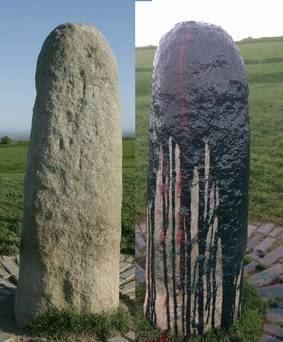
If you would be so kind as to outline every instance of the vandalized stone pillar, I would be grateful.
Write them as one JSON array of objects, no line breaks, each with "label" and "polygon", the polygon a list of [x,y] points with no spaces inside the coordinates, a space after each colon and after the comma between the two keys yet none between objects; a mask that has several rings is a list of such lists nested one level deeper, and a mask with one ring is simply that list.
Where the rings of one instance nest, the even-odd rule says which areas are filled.
[{"label": "vandalized stone pillar", "polygon": [[200,335],[216,327],[227,328],[238,317],[241,307],[243,258],[246,245],[247,225],[249,150],[248,88],[247,77],[242,60],[237,49],[230,36],[219,27],[192,22],[185,22],[177,25],[168,33],[162,39],[154,60],[152,112],[150,122],[150,153],[147,238],[147,255],[145,313],[149,319],[163,330],[180,336]]},{"label": "vandalized stone pillar", "polygon": [[25,326],[33,319],[50,309],[71,309],[81,313],[96,313],[117,308],[119,300],[119,260],[121,227],[122,159],[121,117],[118,90],[117,67],[112,51],[101,33],[91,26],[72,24],[59,25],[47,38],[39,55],[36,73],[36,88],[37,94],[34,108],[26,177],[25,182],[24,211],[20,257],[19,283],[16,295],[15,314],[18,325]]}]

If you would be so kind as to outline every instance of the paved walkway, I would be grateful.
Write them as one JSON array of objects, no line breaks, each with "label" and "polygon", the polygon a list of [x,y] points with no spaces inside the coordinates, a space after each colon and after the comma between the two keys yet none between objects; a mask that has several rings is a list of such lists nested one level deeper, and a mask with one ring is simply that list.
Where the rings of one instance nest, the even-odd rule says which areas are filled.
[{"label": "paved walkway", "polygon": [[[14,318],[14,296],[17,284],[19,267],[19,258],[11,256],[0,256],[0,342],[29,341],[45,341],[45,339],[32,339],[29,337],[24,337],[22,332],[16,325]],[[134,258],[131,256],[121,255],[120,260],[120,296],[125,298],[135,299],[135,267]],[[135,341],[134,335],[132,332],[124,336],[117,336],[110,339],[109,342],[120,342]],[[122,304],[125,304],[122,299]]]},{"label": "paved walkway", "polygon": [[[276,225],[272,223],[264,223],[256,222],[248,225],[248,239],[246,260],[247,264],[244,269],[246,277],[249,283],[255,286],[260,294],[267,300],[272,300],[273,304],[267,308],[265,318],[263,323],[264,327],[264,335],[260,340],[267,342],[283,340],[283,226]],[[144,257],[145,249],[146,227],[145,223],[141,223],[136,226],[136,255],[137,259],[136,268],[136,276],[138,282],[144,282]]]},{"label": "paved walkway", "polygon": [[266,223],[262,224],[257,222],[248,226],[248,239],[246,260],[249,263],[245,266],[244,270],[249,283],[255,286],[261,295],[272,304],[267,308],[264,323],[264,335],[260,341],[282,341],[283,337],[283,226],[279,226],[272,223]]}]

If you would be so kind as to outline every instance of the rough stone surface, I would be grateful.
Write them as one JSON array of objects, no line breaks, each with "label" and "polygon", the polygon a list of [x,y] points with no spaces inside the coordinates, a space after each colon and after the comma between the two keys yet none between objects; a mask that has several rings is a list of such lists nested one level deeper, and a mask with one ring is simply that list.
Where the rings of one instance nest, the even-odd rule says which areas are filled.
[{"label": "rough stone surface", "polygon": [[145,273],[143,268],[138,264],[136,264],[135,274],[136,278],[136,281],[140,283],[143,283],[145,280]]},{"label": "rough stone surface", "polygon": [[281,233],[283,232],[283,228],[282,226],[278,226],[274,228],[269,234],[270,236],[275,238],[276,237]]},{"label": "rough stone surface", "polygon": [[258,230],[257,231],[264,234],[269,234],[275,226],[275,224],[273,223],[266,223],[262,225],[258,228]]},{"label": "rough stone surface", "polygon": [[266,313],[266,318],[269,322],[273,322],[283,324],[283,311],[282,309],[274,308],[270,308],[272,309],[268,309]]},{"label": "rough stone surface", "polygon": [[[283,260],[283,242],[278,238],[283,232],[283,226],[277,226],[273,223],[263,223],[257,222],[255,225],[256,227],[250,235],[248,239],[249,244],[256,236],[261,235],[262,240],[258,246],[253,243],[248,256],[252,258],[254,261],[245,267],[245,275],[250,283],[252,283],[256,288],[259,294],[266,300],[275,299],[276,303],[276,308],[272,307],[273,305],[267,308],[263,323],[267,323],[264,326],[265,333],[259,341],[266,342],[278,341],[283,340],[282,336],[283,301],[282,303],[283,295],[283,272],[281,261]],[[268,253],[263,258],[262,255],[266,253],[268,249]],[[255,260],[258,264],[255,268]],[[281,303],[277,301],[281,299]],[[255,254],[257,253],[261,256]]]},{"label": "rough stone surface", "polygon": [[[14,315],[14,301],[15,289],[14,284],[8,284],[6,279],[1,276],[1,272],[4,268],[3,264],[0,264],[0,336],[4,336],[10,341],[46,341],[43,339],[38,338],[34,338],[25,335],[25,332],[17,327],[15,322]],[[120,255],[120,305],[123,307],[128,308],[128,300],[125,296],[129,297],[131,299],[135,299],[135,280],[132,276],[132,280],[127,283],[127,288],[122,285],[125,280],[124,271],[131,269],[134,275],[135,262],[133,257],[128,255]],[[15,273],[11,275],[17,278],[18,270],[18,264],[16,261],[19,257],[10,257],[4,256],[0,258],[5,261],[11,259],[15,261],[15,265],[12,268]],[[129,341],[136,341],[133,337],[133,331],[123,336]],[[2,287],[4,281],[8,287]]]},{"label": "rough stone surface", "polygon": [[283,299],[283,286],[278,284],[274,285],[272,285],[263,287],[259,289],[259,292],[263,297],[268,299],[273,298],[279,298]]},{"label": "rough stone surface", "polygon": [[258,265],[258,262],[254,261],[253,261],[244,267],[244,271],[247,273],[251,273],[255,272]]},{"label": "rough stone surface", "polygon": [[249,280],[250,283],[257,287],[261,287],[266,286],[271,284],[275,281],[279,279],[279,278],[283,273],[283,265],[279,264],[277,264],[251,277]]},{"label": "rough stone surface", "polygon": [[109,342],[127,342],[129,341],[125,338],[121,336],[117,336],[113,337],[107,340]]},{"label": "rough stone surface", "polygon": [[248,227],[248,237],[250,238],[256,230],[257,228],[257,226],[255,225],[249,224]]},{"label": "rough stone surface", "polygon": [[248,240],[247,246],[247,250],[250,251],[256,246],[260,243],[264,236],[262,233],[256,233],[252,238]]},{"label": "rough stone surface", "polygon": [[130,332],[126,334],[125,337],[130,341],[136,341],[136,336],[134,332]]},{"label": "rough stone surface", "polygon": [[258,261],[260,259],[258,255],[255,253],[253,252],[246,255],[251,258],[255,261]]},{"label": "rough stone surface", "polygon": [[273,336],[267,335],[263,335],[260,340],[260,342],[275,342],[280,341],[280,340]]},{"label": "rough stone surface", "polygon": [[119,301],[119,258],[121,229],[122,161],[121,114],[120,110],[116,61],[110,48],[101,33],[92,26],[73,24],[59,25],[47,38],[39,55],[36,73],[36,89],[37,93],[34,108],[27,169],[25,180],[24,209],[19,280],[15,306],[16,320],[20,326],[24,326],[37,316],[52,308],[62,309],[70,307],[79,312],[96,312],[107,311],[117,308]]},{"label": "rough stone surface", "polygon": [[255,252],[261,257],[262,257],[266,254],[267,250],[271,247],[276,240],[277,239],[275,239],[271,237],[267,237],[257,245],[254,249]]},{"label": "rough stone surface", "polygon": [[262,263],[269,266],[273,264],[281,258],[282,258],[283,254],[283,246],[279,246],[279,247],[273,250],[267,254],[265,256],[262,260]]},{"label": "rough stone surface", "polygon": [[136,240],[135,247],[135,255],[136,257],[140,257],[142,254],[144,250],[146,245],[144,240],[141,234],[141,233],[136,231],[135,242]]},{"label": "rough stone surface", "polygon": [[281,341],[283,337],[283,328],[281,328],[281,327],[269,324],[264,324],[264,332],[273,336],[278,337]]},{"label": "rough stone surface", "polygon": [[150,122],[150,151],[149,172],[147,262],[146,274],[147,278],[147,293],[145,301],[145,315],[163,331],[169,330],[172,335],[188,336],[195,334],[200,335],[214,327],[229,327],[238,316],[241,298],[242,269],[247,237],[247,209],[249,148],[248,101],[247,75],[238,50],[231,38],[220,27],[192,22],[185,22],[177,25],[162,38],[154,59],[152,112]]}]

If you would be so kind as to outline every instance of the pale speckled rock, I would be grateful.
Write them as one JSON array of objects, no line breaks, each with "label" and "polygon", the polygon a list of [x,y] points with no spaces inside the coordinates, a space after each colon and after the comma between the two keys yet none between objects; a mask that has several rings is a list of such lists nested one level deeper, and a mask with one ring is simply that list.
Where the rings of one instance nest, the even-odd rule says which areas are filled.
[{"label": "pale speckled rock", "polygon": [[25,201],[23,222],[19,281],[15,306],[15,316],[19,326],[25,326],[34,318],[52,308],[62,309],[70,307],[79,312],[89,312],[93,313],[115,309],[119,301],[119,258],[121,229],[122,165],[121,115],[118,91],[117,64],[108,43],[97,29],[89,25],[67,24],[59,26],[51,32],[44,43],[38,59],[36,75],[36,88],[37,94],[34,109],[25,183]]}]

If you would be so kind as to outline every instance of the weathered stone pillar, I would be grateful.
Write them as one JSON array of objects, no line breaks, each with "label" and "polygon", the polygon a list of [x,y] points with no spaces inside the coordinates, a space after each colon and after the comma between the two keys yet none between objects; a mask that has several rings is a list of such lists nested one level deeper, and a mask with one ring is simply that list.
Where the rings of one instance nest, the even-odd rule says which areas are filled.
[{"label": "weathered stone pillar", "polygon": [[116,309],[119,301],[119,261],[121,226],[122,168],[122,150],[121,117],[118,90],[117,65],[110,47],[100,32],[95,27],[84,25],[66,24],[59,26],[49,35],[44,43],[38,59],[36,74],[36,88],[37,94],[34,109],[25,183],[24,206],[19,281],[16,297],[15,310],[16,319],[19,326],[25,326],[34,318],[52,308],[61,309],[71,308],[80,313],[94,313]]},{"label": "weathered stone pillar", "polygon": [[247,225],[249,149],[248,86],[243,62],[231,37],[218,27],[194,22],[185,22],[177,25],[162,38],[154,60],[152,112],[150,122],[150,154],[148,208],[147,253],[147,290],[145,302],[145,314],[155,324],[163,330],[175,335],[189,336],[196,334],[200,335],[216,327],[226,328],[238,317],[241,305],[242,264],[246,245]]}]

